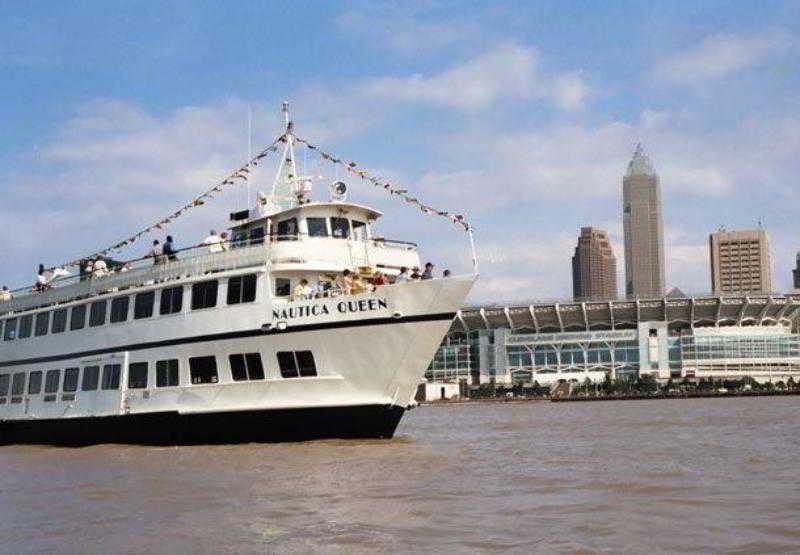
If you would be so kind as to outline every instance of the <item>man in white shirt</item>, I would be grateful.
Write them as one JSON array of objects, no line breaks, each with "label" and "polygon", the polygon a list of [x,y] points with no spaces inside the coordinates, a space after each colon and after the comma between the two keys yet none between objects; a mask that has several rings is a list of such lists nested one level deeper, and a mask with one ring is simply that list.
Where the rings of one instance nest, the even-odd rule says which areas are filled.
[{"label": "man in white shirt", "polygon": [[12,296],[7,286],[3,286],[1,290],[0,291],[0,302],[6,302],[12,300]]},{"label": "man in white shirt", "polygon": [[103,259],[98,259],[94,262],[93,269],[93,277],[100,278],[104,277],[108,275],[108,271],[106,263]]},{"label": "man in white shirt", "polygon": [[211,230],[209,235],[203,242],[203,244],[208,246],[210,253],[218,253],[223,252],[224,248],[224,242],[222,237],[217,234],[215,230]]},{"label": "man in white shirt", "polygon": [[408,267],[401,267],[400,274],[395,277],[394,283],[403,283],[411,281],[411,277],[408,273]]}]

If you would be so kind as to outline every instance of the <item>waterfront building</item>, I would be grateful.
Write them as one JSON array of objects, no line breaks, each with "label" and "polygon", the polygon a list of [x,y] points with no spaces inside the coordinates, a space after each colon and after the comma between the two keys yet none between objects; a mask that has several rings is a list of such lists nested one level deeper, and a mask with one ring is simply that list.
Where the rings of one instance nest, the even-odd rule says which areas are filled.
[{"label": "waterfront building", "polygon": [[665,284],[665,276],[662,205],[659,178],[655,171],[652,163],[638,144],[623,179],[623,210],[625,273],[626,294],[629,298],[659,297],[664,294]]},{"label": "waterfront building", "polygon": [[737,379],[748,376],[760,381],[800,381],[800,335],[792,331],[792,323],[800,314],[800,294],[780,295],[717,295],[626,300],[523,304],[468,307],[460,311],[427,374],[428,381],[447,382],[464,382],[471,385],[530,383],[549,385],[563,381],[601,382],[607,378],[622,379],[648,374],[661,381],[704,378]]},{"label": "waterfront building", "polygon": [[769,293],[771,289],[771,274],[768,236],[764,229],[731,231],[722,230],[711,234],[709,239],[712,289],[715,293]]},{"label": "waterfront building", "polygon": [[575,300],[613,299],[617,298],[617,283],[616,260],[606,231],[590,227],[582,227],[572,260],[573,282],[573,295]]}]

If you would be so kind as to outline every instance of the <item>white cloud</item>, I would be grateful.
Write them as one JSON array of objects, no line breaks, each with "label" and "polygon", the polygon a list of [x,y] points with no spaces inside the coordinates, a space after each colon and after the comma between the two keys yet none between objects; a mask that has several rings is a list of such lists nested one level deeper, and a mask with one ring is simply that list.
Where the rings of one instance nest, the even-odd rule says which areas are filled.
[{"label": "white cloud", "polygon": [[795,42],[791,36],[781,32],[776,32],[768,34],[751,36],[743,36],[732,34],[718,34],[707,37],[699,43],[658,63],[653,72],[657,79],[678,84],[696,86],[708,82],[718,80],[728,75],[754,66],[762,62],[771,55],[784,52],[792,48]]}]

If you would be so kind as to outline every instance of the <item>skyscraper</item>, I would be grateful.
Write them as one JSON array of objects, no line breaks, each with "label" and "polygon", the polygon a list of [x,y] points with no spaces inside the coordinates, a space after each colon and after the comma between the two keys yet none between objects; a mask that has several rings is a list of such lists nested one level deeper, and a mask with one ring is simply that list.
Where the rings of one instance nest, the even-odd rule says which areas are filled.
[{"label": "skyscraper", "polygon": [[576,300],[609,300],[617,298],[617,285],[616,260],[606,231],[589,227],[582,227],[572,260],[573,278],[573,295]]},{"label": "skyscraper", "polygon": [[763,293],[771,293],[771,274],[768,236],[763,228],[756,230],[730,231],[721,231],[711,234],[709,239],[711,268],[712,289],[714,293],[744,292]]},{"label": "skyscraper", "polygon": [[800,289],[800,252],[798,252],[796,258],[796,269],[793,270],[793,281],[795,289]]},{"label": "skyscraper", "polygon": [[637,144],[635,151],[623,179],[623,220],[624,230],[626,295],[630,297],[660,297],[664,295],[665,277],[662,207],[659,179],[650,160],[644,153],[641,145]]}]

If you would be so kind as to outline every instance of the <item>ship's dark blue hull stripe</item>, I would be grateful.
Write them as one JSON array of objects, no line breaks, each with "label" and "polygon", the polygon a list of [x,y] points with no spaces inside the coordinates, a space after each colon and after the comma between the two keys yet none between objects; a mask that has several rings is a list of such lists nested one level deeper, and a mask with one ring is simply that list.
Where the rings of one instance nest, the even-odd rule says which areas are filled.
[{"label": "ship's dark blue hull stripe", "polygon": [[0,368],[14,366],[52,362],[130,351],[134,351],[187,344],[208,342],[309,331],[366,326],[399,324],[406,323],[451,320],[455,317],[456,313],[438,313],[398,318],[379,318],[332,322],[291,326],[284,330],[263,328],[180,338],[151,342],[133,344],[107,348],[48,356],[14,360],[0,362]]},{"label": "ship's dark blue hull stripe", "polygon": [[225,412],[218,413],[180,414],[176,412],[163,412],[112,416],[30,420],[12,420],[0,421],[0,444],[29,443],[75,446],[108,443],[161,445],[221,444],[255,442],[276,442],[342,438],[340,439],[391,438],[404,412],[403,407],[384,405],[364,405],[360,406]]}]

